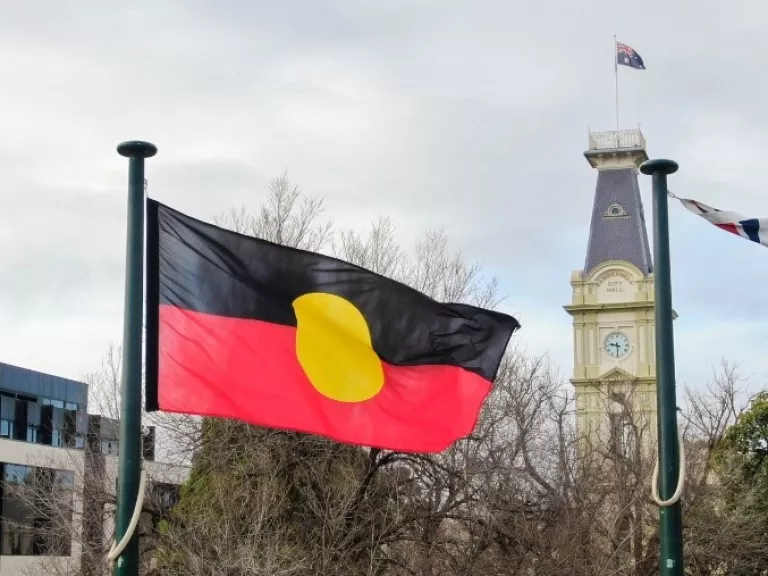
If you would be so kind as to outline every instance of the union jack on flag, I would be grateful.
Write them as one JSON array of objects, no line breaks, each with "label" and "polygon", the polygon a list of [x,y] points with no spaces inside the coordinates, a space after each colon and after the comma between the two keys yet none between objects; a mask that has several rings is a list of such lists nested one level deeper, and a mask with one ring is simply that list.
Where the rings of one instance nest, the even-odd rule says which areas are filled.
[{"label": "union jack on flag", "polygon": [[694,200],[678,198],[670,193],[672,197],[676,198],[690,211],[698,215],[718,227],[729,232],[762,245],[768,247],[768,218],[746,218],[736,213],[720,210]]},{"label": "union jack on flag", "polygon": [[619,42],[616,43],[617,54],[616,56],[618,64],[638,69],[644,70],[645,66],[642,58],[633,48],[626,44]]}]

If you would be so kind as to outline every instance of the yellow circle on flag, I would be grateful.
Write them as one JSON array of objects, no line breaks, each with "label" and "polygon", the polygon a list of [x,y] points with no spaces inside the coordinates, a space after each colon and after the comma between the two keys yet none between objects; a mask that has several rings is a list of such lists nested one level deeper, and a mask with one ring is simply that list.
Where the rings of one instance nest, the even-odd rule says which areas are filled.
[{"label": "yellow circle on flag", "polygon": [[292,304],[297,318],[296,349],[298,361],[314,388],[323,395],[334,400],[351,403],[365,401],[377,395],[384,385],[384,374],[380,359],[372,348],[370,329],[362,313],[349,301],[339,296],[325,293],[308,293],[295,299]]}]

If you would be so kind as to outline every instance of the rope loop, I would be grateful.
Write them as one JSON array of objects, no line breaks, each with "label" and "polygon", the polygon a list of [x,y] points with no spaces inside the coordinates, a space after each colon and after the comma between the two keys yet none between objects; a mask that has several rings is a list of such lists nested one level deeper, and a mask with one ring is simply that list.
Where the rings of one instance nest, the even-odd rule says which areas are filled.
[{"label": "rope loop", "polygon": [[146,485],[146,472],[142,467],[136,503],[130,522],[120,542],[113,542],[112,546],[106,558],[110,564],[114,563],[122,553],[132,537],[138,524],[143,507],[145,487]]},{"label": "rope loop", "polygon": [[674,494],[667,500],[661,500],[659,496],[658,489],[659,459],[657,456],[651,481],[651,496],[654,502],[660,507],[668,507],[677,503],[682,495],[683,491],[685,474],[685,455],[682,435],[678,429],[679,463],[679,471],[677,484]]}]

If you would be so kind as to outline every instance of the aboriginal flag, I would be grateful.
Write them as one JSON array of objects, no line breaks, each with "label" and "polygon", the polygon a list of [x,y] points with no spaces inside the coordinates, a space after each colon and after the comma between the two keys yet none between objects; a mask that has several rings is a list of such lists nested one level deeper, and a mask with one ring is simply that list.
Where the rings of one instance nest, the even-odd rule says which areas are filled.
[{"label": "aboriginal flag", "polygon": [[520,324],[511,316],[467,305],[439,303],[410,287],[341,260],[238,234],[195,219],[150,199],[147,208],[147,283],[146,408],[154,410],[236,419],[261,426],[317,434],[345,443],[412,452],[439,452],[472,432],[482,405],[489,392],[510,337]]}]

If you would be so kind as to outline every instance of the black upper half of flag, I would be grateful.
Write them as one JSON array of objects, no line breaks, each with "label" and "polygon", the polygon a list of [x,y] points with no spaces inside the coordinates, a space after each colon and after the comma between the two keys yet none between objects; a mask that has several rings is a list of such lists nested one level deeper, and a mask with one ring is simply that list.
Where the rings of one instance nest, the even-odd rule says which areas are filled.
[{"label": "black upper half of flag", "polygon": [[617,54],[616,56],[618,64],[638,69],[644,70],[645,66],[642,58],[634,49],[627,45],[622,43],[617,43]]},{"label": "black upper half of flag", "polygon": [[363,314],[370,329],[373,348],[382,360],[395,365],[443,364],[461,367],[493,381],[510,337],[520,326],[517,320],[509,315],[468,305],[441,303],[401,283],[336,258],[284,246],[237,233],[203,222],[149,198],[147,208],[147,271],[148,339],[157,338],[149,331],[157,329],[158,306],[166,305],[211,315],[254,320],[296,327],[296,318],[292,304],[297,297],[310,293],[330,293],[347,299]]}]

